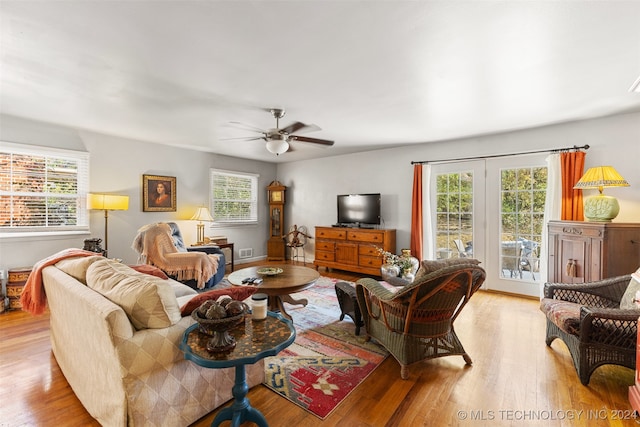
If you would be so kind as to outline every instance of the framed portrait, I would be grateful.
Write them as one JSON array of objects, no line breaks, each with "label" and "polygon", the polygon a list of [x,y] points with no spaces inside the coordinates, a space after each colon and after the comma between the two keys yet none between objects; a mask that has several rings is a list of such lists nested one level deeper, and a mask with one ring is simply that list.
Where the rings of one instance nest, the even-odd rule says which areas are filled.
[{"label": "framed portrait", "polygon": [[143,175],[143,212],[167,212],[176,211],[176,177],[149,175]]}]

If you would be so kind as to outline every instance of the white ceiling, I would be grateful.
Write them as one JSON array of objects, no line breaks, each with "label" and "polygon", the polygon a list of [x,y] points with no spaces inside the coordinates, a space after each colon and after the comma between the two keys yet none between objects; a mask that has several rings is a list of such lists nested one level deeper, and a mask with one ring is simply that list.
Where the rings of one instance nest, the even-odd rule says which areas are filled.
[{"label": "white ceiling", "polygon": [[[279,162],[321,157],[398,145],[430,142],[603,116],[640,109],[640,94],[627,91],[640,74],[640,1],[109,1],[0,1],[1,32],[0,112],[129,138],[254,159]],[[277,157],[267,152],[262,141],[240,142],[220,139],[255,135],[227,125],[232,120],[267,129],[276,122],[264,108],[283,107],[288,111],[280,125],[298,121],[317,124],[323,130],[304,135],[337,141],[331,149],[294,141],[295,151]]]}]

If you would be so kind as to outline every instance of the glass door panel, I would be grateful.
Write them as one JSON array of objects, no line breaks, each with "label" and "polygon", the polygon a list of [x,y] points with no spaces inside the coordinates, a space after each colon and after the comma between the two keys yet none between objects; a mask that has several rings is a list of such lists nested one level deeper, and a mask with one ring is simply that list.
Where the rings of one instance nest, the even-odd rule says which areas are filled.
[{"label": "glass door panel", "polygon": [[[487,288],[512,293],[533,296],[540,296],[540,252],[542,240],[544,208],[547,182],[547,170],[543,155],[508,157],[487,160],[487,202],[488,210],[487,217],[495,219],[487,223],[487,233]],[[492,205],[496,211],[490,213]]]}]

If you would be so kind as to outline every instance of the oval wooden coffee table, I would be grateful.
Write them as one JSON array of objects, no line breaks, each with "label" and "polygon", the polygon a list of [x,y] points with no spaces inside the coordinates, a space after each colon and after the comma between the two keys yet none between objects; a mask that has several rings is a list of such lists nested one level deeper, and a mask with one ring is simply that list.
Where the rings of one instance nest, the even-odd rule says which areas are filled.
[{"label": "oval wooden coffee table", "polygon": [[[237,286],[243,286],[242,281],[247,278],[260,278],[264,281],[257,286],[260,292],[268,295],[269,311],[280,312],[283,317],[292,320],[291,316],[287,313],[284,306],[284,302],[295,305],[301,305],[306,306],[308,302],[306,299],[293,299],[290,294],[302,291],[312,286],[318,279],[321,275],[314,269],[296,265],[271,265],[263,267],[259,266],[245,268],[231,273],[228,277],[229,282]],[[275,269],[282,269],[281,273],[273,275],[259,274],[257,271],[264,268]]]}]

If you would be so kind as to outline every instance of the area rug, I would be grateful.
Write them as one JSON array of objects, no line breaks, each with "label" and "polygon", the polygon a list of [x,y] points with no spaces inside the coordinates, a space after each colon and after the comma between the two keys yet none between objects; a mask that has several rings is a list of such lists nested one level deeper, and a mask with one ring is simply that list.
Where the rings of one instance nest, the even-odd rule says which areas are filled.
[{"label": "area rug", "polygon": [[337,280],[321,277],[312,288],[294,295],[294,298],[307,298],[309,302],[306,307],[286,305],[287,312],[292,316],[297,333],[295,342],[276,356],[265,359],[265,385],[297,405],[322,419],[326,418],[339,404],[379,366],[388,354],[382,347],[371,342],[365,342],[364,333],[359,336],[355,336],[355,327],[348,315],[343,321],[339,321],[340,311],[334,287]]}]

